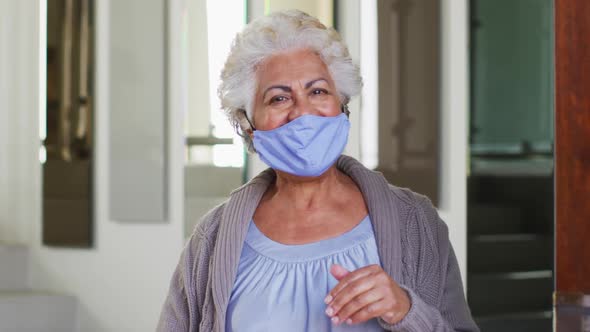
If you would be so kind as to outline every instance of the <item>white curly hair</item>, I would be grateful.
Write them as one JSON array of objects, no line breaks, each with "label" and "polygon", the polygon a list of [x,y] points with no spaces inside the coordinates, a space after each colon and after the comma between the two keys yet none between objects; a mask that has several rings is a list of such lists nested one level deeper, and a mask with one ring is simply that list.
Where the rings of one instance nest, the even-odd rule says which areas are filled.
[{"label": "white curly hair", "polygon": [[235,38],[221,74],[221,81],[218,92],[222,107],[237,132],[243,139],[250,152],[255,152],[251,138],[246,132],[252,129],[249,120],[253,119],[253,105],[257,86],[256,75],[256,66],[269,57],[289,50],[309,49],[317,53],[326,65],[333,79],[341,101],[345,107],[351,97],[360,93],[362,82],[359,67],[353,63],[347,47],[338,33],[332,28],[328,28],[316,18],[298,10],[288,10],[273,13],[268,16],[261,17],[248,24]]}]

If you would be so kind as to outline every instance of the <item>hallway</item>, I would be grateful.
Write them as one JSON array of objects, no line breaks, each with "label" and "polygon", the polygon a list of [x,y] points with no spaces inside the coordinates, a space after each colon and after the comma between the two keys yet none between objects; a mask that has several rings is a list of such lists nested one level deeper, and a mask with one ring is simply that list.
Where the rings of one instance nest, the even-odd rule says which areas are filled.
[{"label": "hallway", "polygon": [[588,257],[590,167],[588,163],[590,76],[588,43],[590,3],[584,0],[253,0],[124,0],[0,0],[0,297],[0,332],[47,332],[151,331],[155,328],[182,250],[206,213],[226,200],[230,194],[268,167],[256,154],[251,154],[222,111],[218,95],[219,77],[234,37],[250,21],[276,11],[294,7],[308,12],[340,33],[363,80],[362,94],[347,101],[350,129],[344,153],[383,175],[390,183],[428,196],[447,227],[471,314],[482,332],[553,332],[586,331],[580,326],[588,321],[588,264],[579,263]]}]

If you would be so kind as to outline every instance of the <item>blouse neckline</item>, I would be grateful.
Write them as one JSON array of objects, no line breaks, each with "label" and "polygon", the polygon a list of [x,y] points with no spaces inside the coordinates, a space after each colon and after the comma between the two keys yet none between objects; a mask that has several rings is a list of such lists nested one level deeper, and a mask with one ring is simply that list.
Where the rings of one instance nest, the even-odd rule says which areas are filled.
[{"label": "blouse neckline", "polygon": [[365,242],[369,239],[374,237],[373,231],[369,215],[367,215],[352,229],[340,235],[330,238],[304,244],[298,244],[292,245],[279,243],[269,238],[261,232],[251,219],[245,241],[248,246],[261,255],[276,261],[289,262],[304,262],[323,258],[345,251]]}]

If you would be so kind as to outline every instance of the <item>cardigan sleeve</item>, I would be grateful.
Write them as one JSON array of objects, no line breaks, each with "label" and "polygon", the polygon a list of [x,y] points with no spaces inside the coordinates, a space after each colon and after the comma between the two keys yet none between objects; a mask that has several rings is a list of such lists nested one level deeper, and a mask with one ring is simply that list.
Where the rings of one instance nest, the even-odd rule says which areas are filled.
[{"label": "cardigan sleeve", "polygon": [[210,288],[209,272],[212,243],[210,239],[215,236],[217,229],[216,225],[223,210],[224,202],[208,212],[197,224],[181,255],[180,259],[171,279],[168,294],[163,306],[157,328],[157,332],[197,332],[201,330],[209,332],[213,314],[207,300],[210,295]]},{"label": "cardigan sleeve", "polygon": [[399,322],[395,324],[388,324],[379,318],[380,325],[388,331],[407,332],[424,332],[428,331],[437,332],[479,332],[479,329],[473,320],[465,298],[460,272],[455,254],[449,239],[447,226],[441,219],[429,200],[425,199],[417,207],[414,229],[409,231],[409,241],[411,241],[412,254],[408,253],[406,263],[413,265],[412,282],[407,285],[400,285],[408,294],[411,304],[408,314]]},{"label": "cardigan sleeve", "polygon": [[185,247],[182,253],[178,264],[173,274],[171,279],[168,293],[161,312],[156,332],[182,332],[189,331],[189,329],[194,331],[194,323],[200,321],[199,312],[195,310],[191,310],[193,305],[191,300],[192,288],[192,276],[191,274],[193,258],[193,253],[191,249],[194,245],[193,242],[197,240],[194,234]]}]

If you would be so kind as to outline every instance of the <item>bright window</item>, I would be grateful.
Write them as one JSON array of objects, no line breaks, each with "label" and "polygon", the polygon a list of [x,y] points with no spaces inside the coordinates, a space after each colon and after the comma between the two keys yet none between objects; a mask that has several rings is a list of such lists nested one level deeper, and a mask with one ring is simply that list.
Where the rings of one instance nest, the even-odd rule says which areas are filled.
[{"label": "bright window", "polygon": [[[245,0],[207,0],[206,4],[199,1],[190,1],[189,6],[188,42],[189,90],[189,112],[185,129],[186,137],[191,137],[201,144],[187,144],[187,164],[211,164],[222,167],[242,167],[244,163],[244,151],[241,139],[234,131],[220,107],[217,91],[220,81],[220,74],[229,52],[232,41],[237,32],[241,31],[245,23]],[[222,143],[223,139],[233,139],[233,144]]]}]

